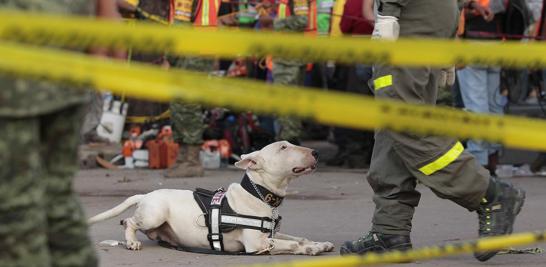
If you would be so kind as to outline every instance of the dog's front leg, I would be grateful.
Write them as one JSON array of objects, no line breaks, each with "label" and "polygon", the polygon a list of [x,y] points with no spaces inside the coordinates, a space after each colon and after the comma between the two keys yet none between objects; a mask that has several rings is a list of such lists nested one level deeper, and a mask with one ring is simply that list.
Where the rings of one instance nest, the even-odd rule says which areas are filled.
[{"label": "dog's front leg", "polygon": [[270,254],[274,255],[277,254],[288,254],[309,255],[317,255],[325,251],[326,248],[323,243],[313,242],[307,242],[290,240],[278,239],[270,239],[272,246],[271,251],[270,249]]},{"label": "dog's front leg", "polygon": [[302,237],[298,237],[278,232],[279,233],[275,233],[275,239],[289,240],[301,242],[311,242],[311,241],[307,239]]},{"label": "dog's front leg", "polygon": [[334,247],[334,245],[330,242],[317,242],[311,241],[307,239],[306,238],[293,236],[281,233],[276,233],[275,235],[275,239],[288,240],[295,241],[303,245],[304,244],[314,244],[319,246],[323,248],[322,252],[328,252],[333,251]]},{"label": "dog's front leg", "polygon": [[248,231],[243,231],[243,233],[240,240],[244,245],[246,252],[261,254],[269,253],[273,255],[276,254],[289,254],[312,255],[317,255],[324,251],[325,248],[313,242],[300,242],[292,240],[286,240],[274,238],[268,238],[266,234],[260,233],[254,230],[250,230]]}]

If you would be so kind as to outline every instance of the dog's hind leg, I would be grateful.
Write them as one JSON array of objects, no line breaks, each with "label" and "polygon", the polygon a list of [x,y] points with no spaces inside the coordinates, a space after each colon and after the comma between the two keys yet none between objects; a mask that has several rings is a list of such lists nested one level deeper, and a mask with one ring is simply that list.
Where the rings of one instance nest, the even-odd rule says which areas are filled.
[{"label": "dog's hind leg", "polygon": [[179,242],[178,238],[168,223],[163,223],[162,225],[157,228],[144,231],[144,232],[148,237],[149,239],[154,240],[163,241],[168,243],[173,246],[177,246]]},{"label": "dog's hind leg", "polygon": [[130,250],[140,250],[143,244],[139,241],[138,240],[136,235],[136,231],[139,230],[137,225],[134,220],[133,217],[122,220],[125,230],[126,248]]},{"label": "dog's hind leg", "polygon": [[140,203],[142,204],[138,207],[133,216],[123,221],[125,228],[126,247],[131,250],[140,250],[142,246],[141,242],[137,240],[136,233],[139,230],[145,233],[149,230],[155,229],[159,227],[166,222],[166,217],[167,211],[162,209],[155,209],[154,205],[150,205],[146,203]]}]

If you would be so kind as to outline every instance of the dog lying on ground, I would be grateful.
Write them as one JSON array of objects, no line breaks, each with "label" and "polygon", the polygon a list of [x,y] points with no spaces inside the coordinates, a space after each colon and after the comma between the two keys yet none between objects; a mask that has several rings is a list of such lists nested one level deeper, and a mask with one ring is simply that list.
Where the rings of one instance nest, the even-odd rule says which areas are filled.
[{"label": "dog lying on ground", "polygon": [[[316,242],[276,232],[278,227],[276,209],[286,194],[287,186],[293,179],[312,172],[316,169],[318,154],[314,150],[281,141],[271,144],[258,151],[243,156],[234,165],[246,171],[242,183],[232,183],[227,190],[213,192],[214,196],[208,196],[212,201],[211,206],[224,202],[224,198],[232,212],[225,215],[217,215],[225,211],[221,209],[204,212],[203,201],[190,190],[161,189],[146,194],[129,197],[124,202],[113,208],[89,219],[90,224],[105,220],[118,215],[133,205],[137,206],[133,216],[122,221],[125,231],[126,247],[131,250],[138,250],[142,248],[141,242],[137,240],[136,232],[141,231],[151,239],[166,242],[173,246],[218,250],[232,252],[315,255],[333,250],[334,246],[329,242]],[[219,228],[223,229],[230,228],[218,237]],[[247,227],[241,227],[237,224],[254,225]],[[233,214],[240,216],[229,216]],[[220,225],[216,224],[218,219]]]}]

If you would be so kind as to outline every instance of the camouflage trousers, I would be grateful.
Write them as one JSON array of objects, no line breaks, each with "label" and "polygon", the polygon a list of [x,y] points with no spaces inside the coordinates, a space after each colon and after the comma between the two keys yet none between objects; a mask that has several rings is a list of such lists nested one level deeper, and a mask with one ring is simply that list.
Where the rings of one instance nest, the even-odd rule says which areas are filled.
[{"label": "camouflage trousers", "polygon": [[[170,102],[171,118],[173,132],[173,136],[176,142],[183,144],[196,145],[203,143],[203,139],[202,138],[205,127],[203,123],[203,114],[201,105],[177,100]],[[177,60],[175,67],[190,70],[206,72],[212,71],[213,64],[213,60],[209,59],[193,57],[185,57]]]},{"label": "camouflage trousers", "polygon": [[[303,85],[305,72],[304,65],[300,61],[294,60],[275,59],[273,62],[273,67],[272,71],[273,81],[275,84],[288,85]],[[299,140],[302,132],[302,123],[300,119],[296,117],[290,117],[282,116],[277,119],[280,126],[280,131],[277,139],[282,140]]]},{"label": "camouflage trousers", "polygon": [[79,140],[79,132],[83,115],[83,107],[76,105],[51,114],[21,118],[0,118],[0,267],[97,266],[96,255],[87,233],[88,228],[84,214],[76,196],[72,189],[72,179],[77,169],[77,151]]}]

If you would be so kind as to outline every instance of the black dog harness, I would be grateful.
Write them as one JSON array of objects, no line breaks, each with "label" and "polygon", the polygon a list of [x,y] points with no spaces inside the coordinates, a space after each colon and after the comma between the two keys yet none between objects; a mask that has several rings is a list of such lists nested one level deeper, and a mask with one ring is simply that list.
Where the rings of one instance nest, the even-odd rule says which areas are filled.
[{"label": "black dog harness", "polygon": [[236,229],[251,229],[260,231],[264,233],[269,233],[269,237],[272,238],[278,229],[281,219],[278,215],[277,208],[282,202],[284,198],[275,194],[264,187],[256,184],[245,174],[241,182],[241,186],[248,192],[257,198],[268,204],[273,210],[273,217],[261,217],[236,213],[230,206],[225,195],[225,190],[221,188],[214,191],[198,188],[194,191],[194,197],[204,214],[206,224],[209,232],[207,237],[210,244],[210,249],[215,252],[224,252],[223,235]]}]

